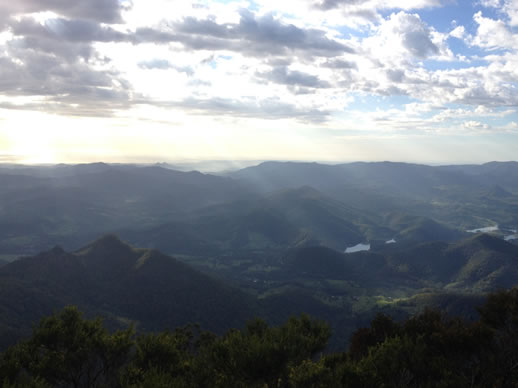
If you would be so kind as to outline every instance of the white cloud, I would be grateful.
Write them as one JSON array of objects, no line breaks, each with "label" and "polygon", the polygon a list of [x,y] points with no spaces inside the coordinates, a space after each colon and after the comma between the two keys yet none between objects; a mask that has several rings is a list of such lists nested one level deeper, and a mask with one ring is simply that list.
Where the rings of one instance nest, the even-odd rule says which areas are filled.
[{"label": "white cloud", "polygon": [[502,14],[506,16],[508,24],[511,26],[518,26],[518,2],[515,0],[481,0],[480,3],[483,7],[490,8],[495,8]]},{"label": "white cloud", "polygon": [[464,128],[471,130],[486,130],[490,128],[488,124],[482,123],[478,121],[472,120],[471,120],[463,123]]},{"label": "white cloud", "polygon": [[518,26],[518,1],[514,0],[506,0],[504,4],[503,11],[506,13],[509,20],[509,25],[513,26],[514,27]]},{"label": "white cloud", "polygon": [[411,14],[401,11],[392,14],[376,28],[376,33],[373,37],[364,39],[362,45],[367,45],[371,55],[376,57],[383,61],[390,60],[391,62],[400,63],[416,60],[421,60],[440,55],[443,38],[427,26],[420,18],[418,14]]},{"label": "white cloud", "polygon": [[500,49],[502,48],[506,49],[518,47],[518,42],[517,38],[507,27],[504,21],[483,17],[481,10],[473,16],[474,21],[478,24],[477,32],[472,41],[471,44],[488,49]]},{"label": "white cloud", "polygon": [[452,30],[449,35],[458,39],[463,39],[465,36],[466,32],[464,26],[458,26]]},{"label": "white cloud", "polygon": [[501,6],[501,1],[499,0],[480,0],[480,4],[484,7],[489,8],[496,8]]}]

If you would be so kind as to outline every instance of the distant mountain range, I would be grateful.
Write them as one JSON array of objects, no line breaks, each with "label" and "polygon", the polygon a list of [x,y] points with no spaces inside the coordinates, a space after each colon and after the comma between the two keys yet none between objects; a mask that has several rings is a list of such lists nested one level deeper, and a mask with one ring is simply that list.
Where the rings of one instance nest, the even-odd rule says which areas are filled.
[{"label": "distant mountain range", "polygon": [[[346,342],[351,331],[380,311],[403,316],[430,304],[469,316],[488,291],[518,284],[518,240],[503,241],[518,232],[518,162],[457,166],[429,166],[391,162],[330,165],[314,163],[269,162],[220,175],[176,171],[170,166],[145,166],[97,163],[84,165],[30,166],[0,165],[0,346],[27,332],[36,319],[68,304],[76,304],[89,315],[102,314],[113,328],[135,323],[142,331],[170,328],[196,321],[204,327],[217,332],[243,324],[248,317],[261,316],[277,324],[292,314],[306,312],[332,322],[337,344]],[[368,251],[344,254],[345,250],[359,244]],[[466,232],[487,227],[490,234],[475,234]],[[10,264],[1,260],[23,256]]]},{"label": "distant mountain range", "polygon": [[[453,166],[430,166],[411,164],[386,162],[325,165],[314,163],[266,162],[257,166],[250,167],[231,173],[230,176],[248,183],[257,190],[271,191],[309,185],[325,194],[354,207],[379,213],[390,211],[404,212],[409,214],[425,216],[462,228],[477,224],[481,218],[498,218],[501,224],[518,225],[517,205],[518,181],[518,162],[494,162],[481,165]],[[484,206],[491,201],[491,207]]]},{"label": "distant mountain range", "polygon": [[411,195],[430,196],[438,187],[452,185],[475,188],[481,186],[488,186],[497,184],[514,190],[518,189],[518,162],[493,162],[481,165],[433,166],[403,163],[385,162],[376,162],[368,163],[364,162],[330,165],[314,163],[280,162],[265,162],[256,166],[249,167],[230,173],[231,177],[247,180],[256,187],[268,191],[284,188],[297,187],[310,184],[314,187],[325,192],[329,190],[338,189],[344,185],[356,187],[371,188],[381,188],[396,193],[406,193]]},{"label": "distant mountain range", "polygon": [[202,174],[198,172],[182,172],[156,167],[143,167],[128,165],[109,165],[99,163],[88,165],[41,167],[0,168],[0,226],[0,252],[17,253],[33,253],[57,244],[76,249],[96,236],[128,226],[157,224],[157,220],[169,220],[194,209],[219,203],[254,197],[253,193],[233,179]]},{"label": "distant mountain range", "polygon": [[[164,238],[150,242],[146,236],[152,229],[161,237],[167,228],[182,238],[171,235],[167,251],[197,253],[198,247],[206,252],[218,246],[225,249],[229,248],[285,246],[317,241],[336,249],[363,241],[390,239],[399,236],[399,240],[426,240],[431,238],[449,241],[463,236],[458,232],[496,223],[516,230],[518,225],[518,163],[490,163],[478,166],[446,166],[438,167],[390,162],[329,165],[310,163],[267,162],[219,176],[190,172],[182,172],[158,166],[111,165],[102,163],[35,167],[19,166],[0,166],[0,254],[32,254],[59,244],[69,249],[76,249],[100,234],[116,231],[123,234],[126,229],[143,230],[142,238],[129,240],[162,247]],[[399,226],[393,217],[407,220]],[[184,242],[173,245],[175,238]]]}]

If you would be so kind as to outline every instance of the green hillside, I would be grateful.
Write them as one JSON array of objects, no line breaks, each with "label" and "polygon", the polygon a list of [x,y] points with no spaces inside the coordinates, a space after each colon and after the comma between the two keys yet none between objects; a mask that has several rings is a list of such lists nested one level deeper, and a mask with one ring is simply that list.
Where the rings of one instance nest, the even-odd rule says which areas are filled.
[{"label": "green hillside", "polygon": [[135,249],[124,243],[114,236],[105,236],[73,254],[66,252],[59,247],[32,257],[24,257],[0,269],[0,291],[1,326],[0,337],[5,342],[10,340],[9,335],[26,333],[33,323],[43,316],[66,305],[74,304],[90,314],[100,314],[109,318],[109,323],[115,326],[126,326],[130,321],[143,330],[161,330],[196,322],[205,328],[219,332],[232,327],[239,327],[247,320],[258,314],[258,306],[253,299],[237,290],[196,271],[172,258],[153,250]]}]

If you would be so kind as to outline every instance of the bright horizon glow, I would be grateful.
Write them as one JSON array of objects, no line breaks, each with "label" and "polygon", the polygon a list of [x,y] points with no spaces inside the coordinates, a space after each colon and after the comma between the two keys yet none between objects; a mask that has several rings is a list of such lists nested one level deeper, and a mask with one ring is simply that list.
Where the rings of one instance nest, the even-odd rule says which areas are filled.
[{"label": "bright horizon glow", "polygon": [[370,0],[362,2],[304,0],[280,2],[265,0],[246,1],[236,0],[174,2],[167,0],[104,1],[101,8],[97,1],[79,0],[73,5],[48,1],[21,0],[0,6],[0,162],[29,164],[106,162],[141,163],[223,160],[249,161],[266,160],[318,161],[328,163],[363,161],[391,161],[433,164],[456,164],[516,160],[518,145],[518,8],[515,1],[499,0],[478,2],[422,0],[410,3]]}]

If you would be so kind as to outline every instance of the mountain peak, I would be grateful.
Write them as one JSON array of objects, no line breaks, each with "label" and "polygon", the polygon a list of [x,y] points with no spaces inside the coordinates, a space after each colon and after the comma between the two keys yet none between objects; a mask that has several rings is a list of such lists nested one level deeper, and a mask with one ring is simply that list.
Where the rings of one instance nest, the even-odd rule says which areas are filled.
[{"label": "mountain peak", "polygon": [[117,235],[113,234],[106,234],[80,250],[79,250],[78,254],[87,254],[94,253],[97,255],[101,254],[102,255],[111,254],[109,255],[118,254],[133,253],[132,247],[127,244],[120,239]]}]

